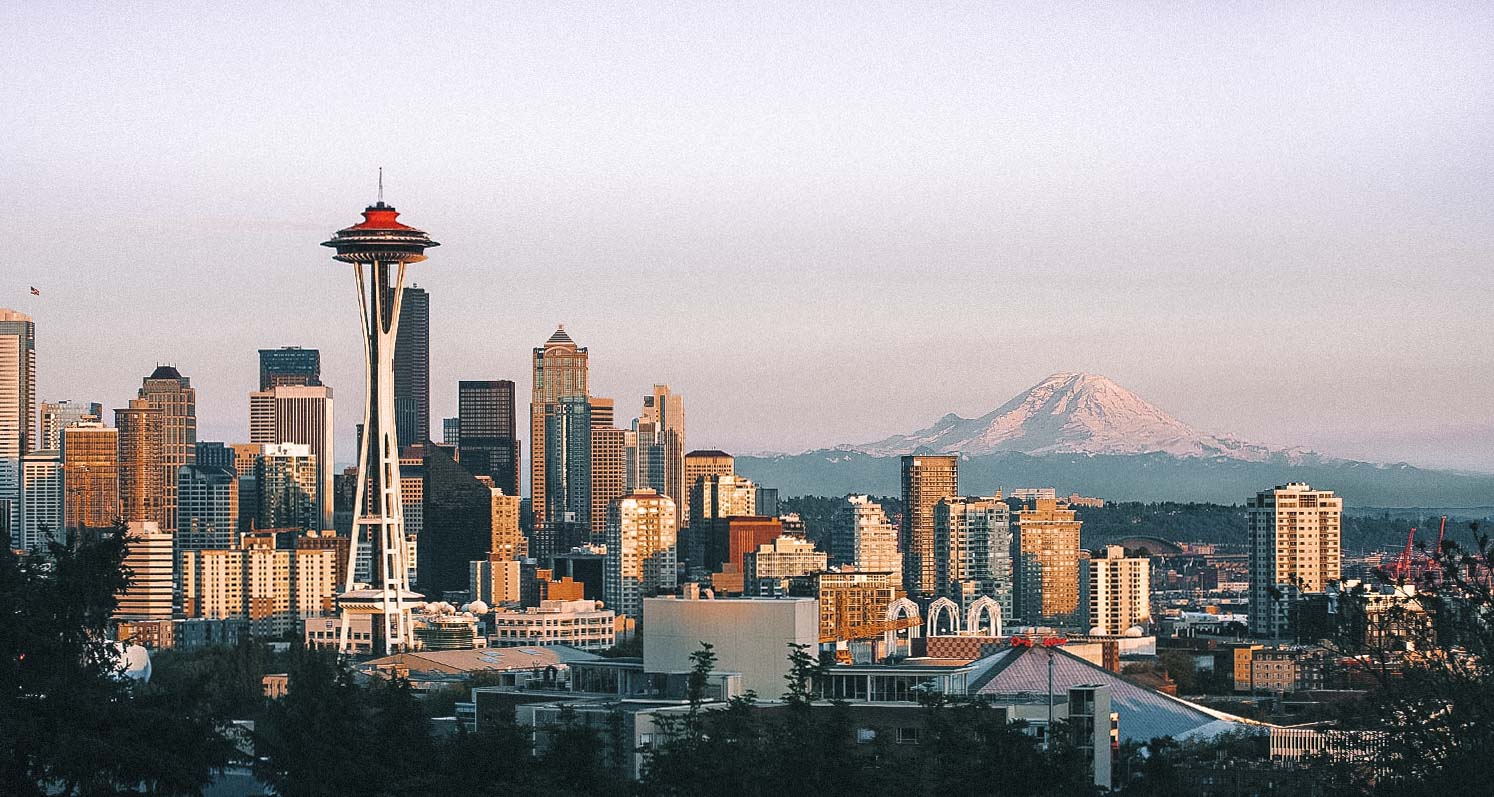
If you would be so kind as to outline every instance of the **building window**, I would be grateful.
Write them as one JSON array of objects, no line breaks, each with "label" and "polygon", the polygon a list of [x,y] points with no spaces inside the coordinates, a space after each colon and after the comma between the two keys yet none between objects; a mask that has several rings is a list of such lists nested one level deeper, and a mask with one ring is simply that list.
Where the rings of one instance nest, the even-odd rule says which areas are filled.
[{"label": "building window", "polygon": [[911,727],[899,727],[897,730],[897,738],[896,740],[898,744],[918,744],[919,740],[919,729]]}]

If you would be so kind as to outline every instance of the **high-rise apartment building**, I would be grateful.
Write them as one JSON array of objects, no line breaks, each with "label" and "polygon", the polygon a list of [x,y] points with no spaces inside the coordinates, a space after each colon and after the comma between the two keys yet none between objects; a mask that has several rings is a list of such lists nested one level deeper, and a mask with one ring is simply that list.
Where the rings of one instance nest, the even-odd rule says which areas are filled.
[{"label": "high-rise apartment building", "polygon": [[1133,627],[1144,627],[1150,621],[1150,557],[1127,557],[1123,546],[1106,546],[1103,557],[1096,556],[1082,560],[1081,583],[1083,590],[1082,602],[1087,612],[1087,625],[1092,632],[1120,636]]},{"label": "high-rise apartment building", "polygon": [[673,500],[652,490],[643,489],[618,499],[609,508],[604,579],[605,605],[619,615],[642,619],[642,598],[672,591],[677,587],[676,556],[677,512]]},{"label": "high-rise apartment building", "polygon": [[261,444],[294,444],[308,446],[317,466],[313,498],[315,517],[314,526],[308,527],[320,530],[333,528],[333,501],[332,497],[334,409],[332,388],[324,386],[277,386],[250,394],[250,442]]},{"label": "high-rise apartment building", "polygon": [[180,467],[195,462],[195,446],[197,439],[196,394],[188,379],[173,366],[158,366],[144,381],[138,393],[138,398],[147,400],[160,409],[162,417],[161,468],[160,482],[163,494],[160,506],[161,529],[168,532],[175,531],[177,503],[177,472]]},{"label": "high-rise apartment building", "polygon": [[68,400],[55,402],[41,402],[40,407],[40,433],[38,449],[59,451],[61,447],[61,429],[83,422],[103,422],[102,404],[94,402],[76,402]]},{"label": "high-rise apartment building", "polygon": [[521,495],[520,468],[520,442],[517,435],[515,403],[515,384],[510,380],[485,380],[481,381],[460,381],[458,385],[458,413],[456,439],[461,464],[475,475],[489,476],[497,488],[512,496]]},{"label": "high-rise apartment building", "polygon": [[681,528],[689,527],[689,509],[688,486],[685,480],[684,466],[685,446],[685,413],[683,397],[672,392],[668,385],[655,384],[651,394],[644,397],[641,413],[634,426],[636,437],[635,448],[638,461],[639,486],[651,488],[675,501],[678,523]]},{"label": "high-rise apartment building", "polygon": [[183,551],[180,556],[183,612],[187,618],[235,619],[248,620],[254,633],[262,635],[281,634],[295,630],[299,621],[331,612],[334,597],[341,586],[337,581],[337,549],[312,547],[276,548],[274,535],[249,535],[232,548]]},{"label": "high-rise apartment building", "polygon": [[1309,484],[1295,482],[1259,493],[1248,501],[1250,548],[1250,582],[1249,625],[1251,633],[1267,636],[1280,636],[1287,628],[1292,606],[1302,593],[1321,592],[1341,577],[1341,532],[1342,500],[1331,491],[1312,489]]},{"label": "high-rise apartment building", "polygon": [[613,400],[592,397],[591,454],[591,542],[599,543],[605,538],[608,506],[627,493],[627,431],[614,426]]},{"label": "high-rise apartment building", "polygon": [[429,294],[417,285],[403,288],[394,352],[394,384],[396,436],[400,449],[426,442],[430,436],[430,317]]},{"label": "high-rise apartment building", "polygon": [[941,500],[958,495],[958,455],[911,455],[902,457],[902,495],[905,507],[899,543],[903,556],[903,584],[908,594],[914,596],[931,596],[937,592],[934,522],[934,507]]},{"label": "high-rise apartment building", "polygon": [[63,430],[62,464],[63,476],[63,522],[66,529],[95,529],[113,527],[120,515],[117,450],[119,446],[117,429],[106,427],[101,423],[80,423]]},{"label": "high-rise apartment building", "polygon": [[36,447],[32,434],[36,405],[35,325],[28,315],[6,308],[0,308],[0,528],[11,532],[8,544],[18,543],[21,529],[22,456]]},{"label": "high-rise apartment building", "polygon": [[1012,616],[1011,532],[1009,522],[1009,506],[999,494],[991,497],[942,499],[935,507],[935,545],[936,583],[940,594],[955,601],[964,609],[981,596],[990,597],[999,603],[1005,616]]},{"label": "high-rise apartment building", "polygon": [[260,528],[311,530],[320,529],[316,497],[318,486],[318,459],[307,445],[286,443],[265,446],[264,453],[258,457],[255,466],[255,474],[257,505],[256,520]]},{"label": "high-rise apartment building", "polygon": [[259,349],[260,378],[259,383],[259,391],[266,391],[278,386],[320,386],[320,354],[318,349],[306,349],[296,346],[289,346],[276,349]]},{"label": "high-rise apartment building", "polygon": [[174,593],[174,564],[173,535],[160,529],[155,521],[132,521],[127,524],[123,565],[131,574],[130,582],[125,590],[119,594],[114,619],[131,621],[170,620],[173,615]]},{"label": "high-rise apartment building", "polygon": [[183,550],[231,547],[237,537],[239,518],[239,478],[234,468],[198,463],[181,468],[178,474],[178,503],[177,548]]},{"label": "high-rise apartment building", "polygon": [[163,459],[164,419],[161,407],[145,399],[129,400],[129,407],[114,410],[118,444],[117,450],[120,506],[121,517],[127,522],[153,522],[163,529],[175,528],[175,522],[164,523],[165,500]]},{"label": "high-rise apartment building", "polygon": [[839,512],[831,532],[829,555],[831,564],[853,566],[857,571],[871,573],[889,573],[893,575],[891,583],[900,589],[902,585],[902,557],[899,547],[899,531],[888,519],[883,507],[865,495],[850,495]]},{"label": "high-rise apartment building", "polygon": [[534,524],[537,529],[548,521],[549,501],[547,497],[547,471],[546,430],[548,407],[562,398],[588,397],[588,350],[577,346],[561,325],[542,346],[533,350],[533,382],[530,419],[530,489]]},{"label": "high-rise apartment building", "polygon": [[65,540],[63,520],[63,484],[61,455],[58,449],[33,451],[27,454],[22,459],[22,482],[25,486],[20,513],[23,523],[20,533],[19,547],[25,550],[45,550],[50,542]]},{"label": "high-rise apartment building", "polygon": [[1084,621],[1079,601],[1080,539],[1081,521],[1075,519],[1075,510],[1059,507],[1054,499],[1038,498],[1017,513],[1016,536],[1013,546],[1014,613],[1026,623],[1071,625]]}]

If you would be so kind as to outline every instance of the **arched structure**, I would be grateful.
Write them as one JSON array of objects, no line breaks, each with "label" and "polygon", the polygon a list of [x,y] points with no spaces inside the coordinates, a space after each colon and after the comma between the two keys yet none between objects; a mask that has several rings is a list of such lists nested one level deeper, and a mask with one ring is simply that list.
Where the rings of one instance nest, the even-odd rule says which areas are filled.
[{"label": "arched structure", "polygon": [[947,597],[941,597],[932,602],[929,607],[926,625],[926,636],[942,636],[938,632],[938,625],[941,617],[947,619],[948,625],[948,633],[943,635],[957,635],[960,631],[960,625],[959,606]]},{"label": "arched structure", "polygon": [[921,613],[916,603],[906,598],[901,598],[888,605],[885,618],[888,623],[889,627],[884,636],[886,644],[890,648],[895,644],[900,631],[890,626],[894,622],[900,620],[909,620],[913,621],[907,629],[909,639],[918,638],[921,634]]},{"label": "arched structure", "polygon": [[982,615],[987,621],[987,636],[998,637],[1003,634],[1003,618],[1001,605],[989,596],[982,596],[972,602],[969,608],[966,623],[966,630],[971,633],[978,633],[981,627]]}]

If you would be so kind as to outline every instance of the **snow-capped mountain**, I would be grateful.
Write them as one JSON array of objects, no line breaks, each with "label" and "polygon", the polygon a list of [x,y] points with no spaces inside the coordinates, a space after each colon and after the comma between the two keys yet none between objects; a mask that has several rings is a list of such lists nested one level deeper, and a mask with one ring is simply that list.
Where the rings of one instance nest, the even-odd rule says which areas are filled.
[{"label": "snow-capped mountain", "polygon": [[972,456],[1001,452],[1017,452],[1034,455],[1065,454],[1122,455],[1163,453],[1178,457],[1220,457],[1258,463],[1281,455],[1294,460],[1307,453],[1300,450],[1274,449],[1230,437],[1199,432],[1106,377],[1081,373],[1061,373],[1052,375],[999,408],[979,418],[967,419],[950,413],[926,429],[862,445],[841,447],[881,457],[905,454],[921,449]]}]

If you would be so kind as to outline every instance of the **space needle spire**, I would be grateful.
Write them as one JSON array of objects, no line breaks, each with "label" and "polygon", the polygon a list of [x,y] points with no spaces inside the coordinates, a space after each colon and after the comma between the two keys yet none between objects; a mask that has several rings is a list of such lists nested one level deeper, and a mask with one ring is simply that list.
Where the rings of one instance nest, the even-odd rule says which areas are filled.
[{"label": "space needle spire", "polygon": [[[339,651],[351,652],[351,618],[356,615],[372,615],[371,651],[388,655],[412,647],[410,605],[422,597],[410,590],[403,514],[400,492],[399,454],[395,427],[393,360],[406,265],[426,260],[425,249],[439,245],[424,232],[397,221],[398,211],[383,202],[381,168],[379,200],[363,212],[363,221],[339,231],[322,245],[336,249],[333,259],[352,265],[356,282],[366,358],[366,397],[346,583],[338,601],[341,612]],[[368,540],[372,556],[369,587],[354,590],[354,572],[361,541]]]}]

